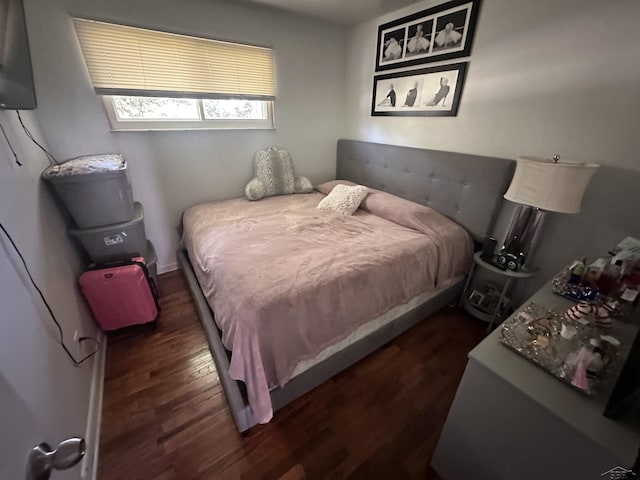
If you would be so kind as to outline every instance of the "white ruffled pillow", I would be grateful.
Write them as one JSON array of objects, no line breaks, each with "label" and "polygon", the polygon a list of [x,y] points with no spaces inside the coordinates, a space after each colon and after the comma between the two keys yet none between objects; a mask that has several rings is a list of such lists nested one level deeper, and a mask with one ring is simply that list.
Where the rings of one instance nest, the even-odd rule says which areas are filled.
[{"label": "white ruffled pillow", "polygon": [[336,213],[347,215],[352,215],[357,209],[368,193],[367,187],[359,185],[349,186],[342,184],[337,184],[331,191],[317,206],[318,209],[332,211]]}]

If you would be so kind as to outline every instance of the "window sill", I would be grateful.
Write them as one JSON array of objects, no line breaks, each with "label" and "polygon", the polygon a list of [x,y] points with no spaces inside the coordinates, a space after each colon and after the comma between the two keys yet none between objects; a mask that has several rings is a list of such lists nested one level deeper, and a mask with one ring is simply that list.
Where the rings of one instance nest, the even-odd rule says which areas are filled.
[{"label": "window sill", "polygon": [[194,128],[194,127],[178,128],[111,128],[110,131],[116,133],[153,132],[176,132],[199,131],[253,131],[266,130],[264,131],[276,130],[276,127],[233,127],[204,127]]}]

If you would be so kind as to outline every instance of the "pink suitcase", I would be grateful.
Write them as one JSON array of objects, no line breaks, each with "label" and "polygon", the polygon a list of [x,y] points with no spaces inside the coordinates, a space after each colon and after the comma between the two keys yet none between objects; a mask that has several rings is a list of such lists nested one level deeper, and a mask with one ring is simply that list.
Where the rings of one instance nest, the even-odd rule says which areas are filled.
[{"label": "pink suitcase", "polygon": [[80,276],[79,283],[82,291],[91,309],[95,319],[102,329],[106,331],[114,330],[133,325],[156,321],[159,310],[157,290],[155,284],[149,274],[143,258],[137,257],[131,260],[110,262],[92,266]]}]

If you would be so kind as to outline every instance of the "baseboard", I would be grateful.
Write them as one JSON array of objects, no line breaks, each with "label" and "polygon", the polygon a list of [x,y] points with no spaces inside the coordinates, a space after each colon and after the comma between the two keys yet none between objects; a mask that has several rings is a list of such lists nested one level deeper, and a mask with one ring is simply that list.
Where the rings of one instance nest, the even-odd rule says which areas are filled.
[{"label": "baseboard", "polygon": [[90,392],[88,417],[85,438],[87,449],[81,465],[81,478],[91,480],[97,480],[101,418],[103,398],[104,379],[106,358],[107,340],[104,334],[100,332],[99,340],[102,347],[95,357],[93,365],[91,389]]},{"label": "baseboard", "polygon": [[179,267],[177,262],[167,264],[163,265],[158,265],[158,274],[162,274],[177,270]]}]

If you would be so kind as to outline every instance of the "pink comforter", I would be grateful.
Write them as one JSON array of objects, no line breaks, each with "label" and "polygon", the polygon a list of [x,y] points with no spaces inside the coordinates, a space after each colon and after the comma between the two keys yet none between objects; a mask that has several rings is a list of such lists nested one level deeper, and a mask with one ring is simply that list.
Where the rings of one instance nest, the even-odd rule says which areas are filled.
[{"label": "pink comforter", "polygon": [[239,199],[199,205],[186,210],[183,218],[184,241],[201,287],[213,311],[226,348],[231,351],[230,376],[246,383],[251,411],[259,423],[266,423],[273,417],[269,388],[286,384],[298,362],[314,357],[326,347],[346,337],[364,323],[427,290],[446,285],[453,277],[466,272],[471,262],[472,241],[464,229],[431,209],[375,190],[352,217],[316,209],[324,195],[320,193],[271,197],[255,202]]}]

